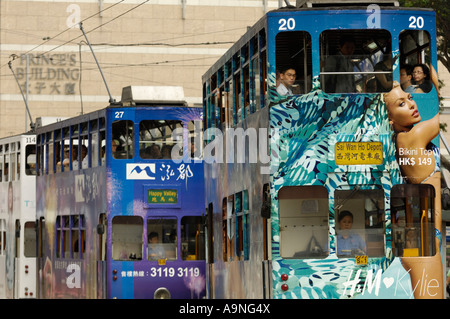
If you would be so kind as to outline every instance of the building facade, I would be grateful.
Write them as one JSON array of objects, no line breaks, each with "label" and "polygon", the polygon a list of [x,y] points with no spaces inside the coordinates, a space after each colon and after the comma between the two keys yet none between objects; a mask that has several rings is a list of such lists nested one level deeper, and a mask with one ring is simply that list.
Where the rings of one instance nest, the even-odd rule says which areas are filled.
[{"label": "building facade", "polygon": [[[111,97],[119,102],[122,88],[129,85],[182,86],[187,100],[190,104],[201,104],[202,89],[201,76],[240,36],[266,12],[279,7],[279,1],[259,0],[80,0],[70,1],[0,0],[0,137],[15,134],[29,130],[30,121],[19,86],[25,96],[33,122],[38,117],[68,117],[92,111],[107,106]],[[106,87],[93,55],[79,26],[80,21],[101,68],[108,87]]]}]

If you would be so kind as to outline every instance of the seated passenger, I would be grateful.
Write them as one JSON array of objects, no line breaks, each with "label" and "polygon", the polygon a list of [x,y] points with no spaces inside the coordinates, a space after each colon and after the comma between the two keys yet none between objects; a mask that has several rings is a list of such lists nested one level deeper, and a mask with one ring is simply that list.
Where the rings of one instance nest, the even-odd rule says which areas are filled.
[{"label": "seated passenger", "polygon": [[290,67],[286,67],[282,69],[281,69],[279,73],[279,83],[276,89],[278,93],[278,94],[287,96],[292,95],[293,95],[292,88],[293,84],[295,83],[296,77],[296,70]]},{"label": "seated passenger", "polygon": [[358,234],[351,231],[353,223],[353,214],[348,211],[342,211],[338,217],[338,222],[340,230],[337,233],[337,242],[336,240],[337,248],[337,256],[345,256],[366,255],[366,245],[363,239]]},{"label": "seated passenger", "polygon": [[148,260],[156,260],[165,258],[165,254],[164,250],[159,241],[159,237],[157,232],[151,232],[148,237]]},{"label": "seated passenger", "polygon": [[413,69],[413,73],[412,73],[414,81],[414,82],[418,87],[418,89],[420,89],[425,93],[431,92],[432,86],[430,70],[425,64],[416,64]]}]

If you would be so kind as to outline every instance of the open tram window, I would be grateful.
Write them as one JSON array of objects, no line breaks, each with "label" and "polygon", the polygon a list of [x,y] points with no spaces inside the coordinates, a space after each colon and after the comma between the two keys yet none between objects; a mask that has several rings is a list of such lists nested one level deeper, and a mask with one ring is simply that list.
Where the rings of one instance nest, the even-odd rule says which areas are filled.
[{"label": "open tram window", "polygon": [[399,39],[400,53],[400,83],[403,90],[408,93],[427,93],[432,90],[433,82],[431,63],[430,58],[430,37],[428,32],[423,30],[405,30],[400,33]]},{"label": "open tram window", "polygon": [[143,235],[143,221],[141,217],[137,216],[115,216],[112,220],[112,258],[115,260],[127,261],[142,260],[143,243],[142,241]]},{"label": "open tram window", "polygon": [[112,154],[113,158],[118,159],[130,159],[134,157],[134,123],[129,120],[121,120],[112,122]]},{"label": "open tram window", "polygon": [[309,92],[312,87],[312,64],[311,37],[309,33],[302,31],[293,31],[291,32],[281,32],[276,37],[276,58],[277,80],[276,87],[278,94],[283,95],[301,94]]},{"label": "open tram window", "polygon": [[363,190],[356,186],[353,190],[335,190],[335,197],[336,252],[338,257],[343,257],[347,258],[356,256],[365,255],[371,257],[379,257],[384,256],[385,252],[384,206],[384,192],[380,189],[371,189]]},{"label": "open tram window", "polygon": [[324,92],[331,93],[367,93],[386,92],[391,90],[392,86],[392,75],[393,65],[391,43],[391,36],[389,32],[385,30],[372,29],[370,30],[328,30],[323,32],[320,36],[321,87]]},{"label": "open tram window", "polygon": [[205,242],[204,235],[203,220],[201,216],[184,216],[181,220],[181,255],[183,260],[205,260]]},{"label": "open tram window", "polygon": [[140,157],[144,159],[178,159],[182,157],[183,151],[182,144],[178,141],[178,137],[182,136],[183,123],[178,120],[145,120],[140,122],[139,127],[139,149]]},{"label": "open tram window", "polygon": [[176,260],[178,256],[177,239],[177,219],[173,218],[160,218],[156,219],[147,219],[147,259],[152,261],[163,259],[172,260]]},{"label": "open tram window", "polygon": [[27,145],[25,148],[25,171],[26,175],[36,175],[36,146],[34,145]]},{"label": "open tram window", "polygon": [[279,205],[279,221],[280,243],[280,255],[284,258],[306,259],[313,258],[323,258],[327,257],[329,253],[328,234],[328,192],[324,186],[285,186],[278,191]]},{"label": "open tram window", "polygon": [[435,191],[433,186],[425,184],[405,184],[403,185],[396,185],[392,188],[391,195],[392,241],[392,249],[395,256],[406,257],[433,256],[436,252],[435,242],[434,209]]}]

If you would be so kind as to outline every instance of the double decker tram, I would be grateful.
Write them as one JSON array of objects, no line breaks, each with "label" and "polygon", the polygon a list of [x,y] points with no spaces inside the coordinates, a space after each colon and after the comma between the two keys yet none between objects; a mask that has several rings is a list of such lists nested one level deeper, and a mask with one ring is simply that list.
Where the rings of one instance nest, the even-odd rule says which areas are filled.
[{"label": "double decker tram", "polygon": [[36,205],[35,190],[36,168],[35,142],[36,138],[35,133],[31,132],[0,139],[0,263],[0,298],[36,298],[36,259],[35,212]]},{"label": "double decker tram", "polygon": [[430,9],[402,8],[381,0],[377,4],[336,6],[325,1],[304,1],[305,5],[297,8],[283,8],[268,12],[203,75],[206,201],[207,295],[214,298],[444,298],[441,218],[438,99],[435,13]]},{"label": "double decker tram", "polygon": [[38,128],[37,135],[38,174],[37,179],[37,202],[39,298],[202,298],[205,294],[205,270],[202,214],[204,210],[203,163],[194,147],[201,144],[195,139],[201,138],[201,108],[188,107],[181,87],[125,87],[121,101],[104,109]]}]

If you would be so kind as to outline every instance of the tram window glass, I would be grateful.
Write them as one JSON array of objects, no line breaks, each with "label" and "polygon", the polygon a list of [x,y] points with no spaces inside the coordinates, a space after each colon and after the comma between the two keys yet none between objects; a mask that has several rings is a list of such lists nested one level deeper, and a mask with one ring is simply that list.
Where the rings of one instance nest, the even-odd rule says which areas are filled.
[{"label": "tram window glass", "polygon": [[385,30],[372,29],[370,30],[328,30],[323,32],[320,36],[321,85],[322,89],[328,93],[364,93],[387,92],[392,88],[392,65],[391,36],[389,32]]},{"label": "tram window glass", "polygon": [[227,219],[227,198],[224,198],[222,202],[222,249],[223,259],[225,262],[228,261],[228,251],[229,242],[228,244]]},{"label": "tram window glass", "polygon": [[36,175],[36,146],[34,145],[27,145],[25,148],[25,171],[26,175]]},{"label": "tram window glass", "polygon": [[405,30],[400,33],[399,39],[400,47],[400,83],[404,91],[408,93],[427,93],[431,91],[432,87],[432,83],[430,65],[430,37],[428,32],[423,30]]},{"label": "tram window glass", "polygon": [[278,193],[279,203],[279,220],[280,242],[280,255],[284,258],[306,259],[311,258],[325,258],[328,254],[329,250],[328,239],[328,193],[325,187],[319,186],[287,186],[280,189]]},{"label": "tram window glass", "polygon": [[281,95],[308,93],[312,87],[312,64],[311,37],[308,32],[300,31],[294,31],[292,32],[281,32],[276,37],[276,48],[277,92]]},{"label": "tram window glass", "polygon": [[9,180],[9,153],[8,155],[4,155],[4,167],[3,172],[4,174],[3,181],[8,182]]},{"label": "tram window glass", "polygon": [[147,219],[147,256],[148,260],[157,260],[161,259],[176,260],[178,256],[177,249],[177,220],[174,218],[161,218],[157,219]]},{"label": "tram window glass", "polygon": [[0,219],[0,255],[5,255],[6,245],[6,223],[5,219]]},{"label": "tram window glass", "polygon": [[201,128],[202,122],[200,121],[191,121],[187,123],[188,127],[189,135],[189,153],[191,158],[201,158],[202,154],[202,140],[203,142],[202,133],[202,126]]},{"label": "tram window glass", "polygon": [[391,192],[392,247],[395,256],[406,257],[432,256],[436,254],[434,224],[434,205],[435,193],[434,189],[431,185],[423,184],[416,185],[414,184],[406,184],[402,185],[394,185]]},{"label": "tram window glass", "polygon": [[16,155],[16,164],[17,162],[16,168],[17,180],[20,180],[20,163],[21,165],[20,157],[20,153],[19,151]]},{"label": "tram window glass", "polygon": [[11,153],[10,156],[10,163],[11,177],[11,181],[15,181],[16,179],[16,153]]},{"label": "tram window glass", "polygon": [[237,253],[237,258],[240,260],[248,260],[248,255],[249,246],[248,237],[249,226],[248,215],[249,211],[248,202],[248,191],[244,190],[235,194],[235,205],[237,224],[237,245],[236,249]]},{"label": "tram window glass", "polygon": [[384,207],[384,193],[382,189],[368,190],[363,190],[356,188],[351,190],[335,190],[335,197],[336,250],[338,257],[352,257],[360,255],[366,255],[370,257],[379,257],[384,256],[385,252]]},{"label": "tram window glass", "polygon": [[115,260],[130,261],[142,259],[142,249],[143,245],[142,241],[143,235],[143,221],[141,217],[137,216],[115,216],[112,220],[112,258]]},{"label": "tram window glass", "polygon": [[91,167],[95,167],[99,166],[100,146],[99,132],[92,132],[91,135]]},{"label": "tram window glass", "polygon": [[121,120],[112,122],[112,135],[113,139],[112,143],[116,146],[116,150],[112,154],[115,159],[130,159],[134,157],[134,123],[129,120]]},{"label": "tram window glass", "polygon": [[145,120],[140,122],[139,127],[139,147],[140,157],[144,159],[174,159],[181,158],[183,153],[181,145],[182,145],[179,141],[183,135],[183,123],[178,120]]},{"label": "tram window glass", "polygon": [[205,246],[204,235],[202,217],[198,216],[184,216],[181,220],[181,251],[183,260],[205,260],[205,255],[204,244]]},{"label": "tram window glass", "polygon": [[26,222],[24,226],[24,256],[27,257],[36,257],[36,233],[35,222]]},{"label": "tram window glass", "polygon": [[84,215],[70,215],[71,221],[70,220],[71,231],[71,252],[74,258],[81,258],[84,256],[85,248],[85,219]]}]

